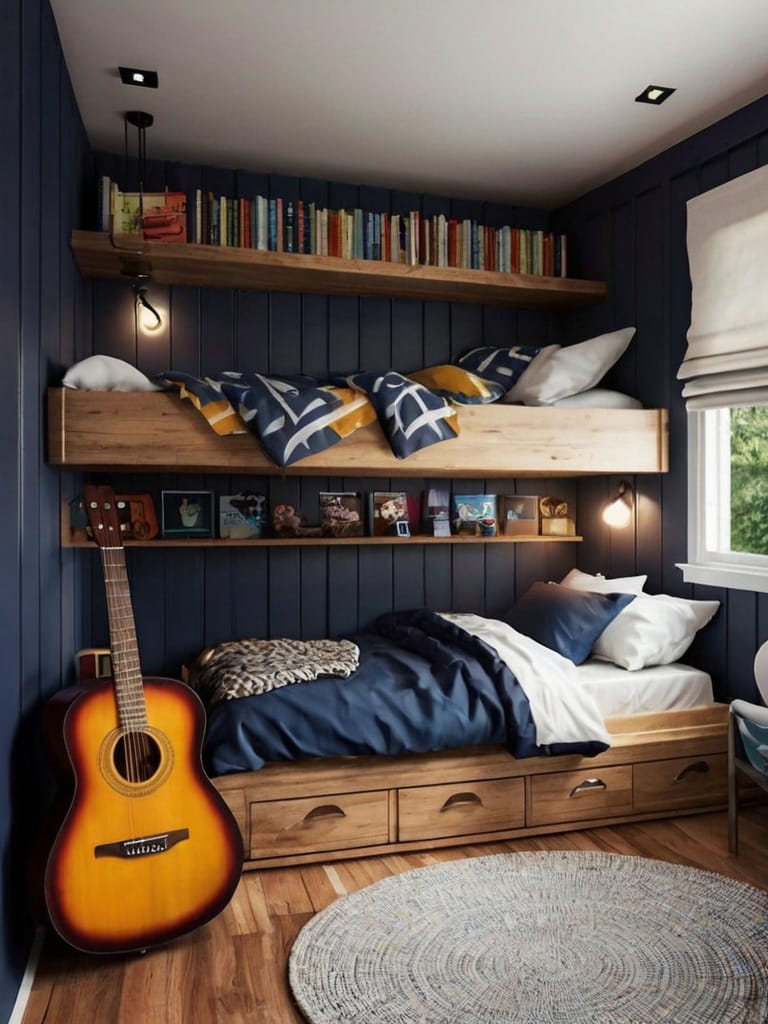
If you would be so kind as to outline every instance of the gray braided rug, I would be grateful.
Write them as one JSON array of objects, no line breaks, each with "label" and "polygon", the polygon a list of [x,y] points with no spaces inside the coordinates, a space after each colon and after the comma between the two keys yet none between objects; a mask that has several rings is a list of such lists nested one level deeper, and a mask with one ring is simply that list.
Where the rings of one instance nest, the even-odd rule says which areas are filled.
[{"label": "gray braided rug", "polygon": [[768,893],[712,873],[642,858],[590,852],[549,852],[493,855],[418,869],[385,879],[336,901],[306,924],[294,943],[289,962],[290,985],[298,1006],[311,1024],[722,1024],[765,1024],[768,1020]]}]

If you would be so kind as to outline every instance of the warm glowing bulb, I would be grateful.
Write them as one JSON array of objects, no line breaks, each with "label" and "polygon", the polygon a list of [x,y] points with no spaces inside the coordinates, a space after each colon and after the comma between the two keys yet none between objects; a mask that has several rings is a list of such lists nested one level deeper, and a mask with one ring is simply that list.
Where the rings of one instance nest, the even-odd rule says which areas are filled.
[{"label": "warm glowing bulb", "polygon": [[161,318],[152,310],[140,304],[139,311],[139,326],[142,331],[153,333],[161,328],[162,322]]},{"label": "warm glowing bulb", "polygon": [[133,82],[138,83],[144,83],[144,77],[143,73],[139,72],[133,72],[132,77]]},{"label": "warm glowing bulb", "polygon": [[606,506],[602,514],[604,523],[610,527],[617,528],[625,528],[630,524],[631,518],[631,510],[629,506],[621,497],[617,497]]},{"label": "warm glowing bulb", "polygon": [[647,95],[649,100],[654,101],[658,100],[663,94],[663,90],[657,88],[649,89]]}]

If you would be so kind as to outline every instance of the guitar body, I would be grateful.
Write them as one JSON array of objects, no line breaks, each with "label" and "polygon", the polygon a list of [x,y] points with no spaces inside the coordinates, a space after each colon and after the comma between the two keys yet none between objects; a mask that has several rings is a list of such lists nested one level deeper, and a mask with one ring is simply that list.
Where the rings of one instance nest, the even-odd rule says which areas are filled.
[{"label": "guitar body", "polygon": [[202,768],[201,753],[204,713],[198,697],[184,685],[171,679],[142,679],[147,724],[138,729],[121,728],[112,680],[105,680],[54,696],[47,711],[46,739],[56,766],[68,768],[71,799],[48,856],[43,883],[50,923],[62,938],[79,950],[101,953],[129,952],[164,943],[209,921],[226,906],[239,880],[243,855],[240,835],[231,813]]}]

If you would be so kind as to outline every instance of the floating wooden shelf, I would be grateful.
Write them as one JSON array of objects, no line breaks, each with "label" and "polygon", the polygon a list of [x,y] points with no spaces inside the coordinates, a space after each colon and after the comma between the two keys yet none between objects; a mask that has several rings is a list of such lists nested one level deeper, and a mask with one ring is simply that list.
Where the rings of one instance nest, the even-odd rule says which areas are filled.
[{"label": "floating wooden shelf", "polygon": [[[210,538],[181,538],[138,541],[124,540],[124,548],[177,548],[202,547],[212,549],[235,548],[275,548],[321,546],[325,547],[383,545],[388,546],[431,545],[435,544],[470,545],[509,543],[533,543],[580,542],[584,539],[580,536],[561,537],[557,536],[525,535],[486,537],[435,537],[427,535],[415,535],[408,538],[361,537],[349,538],[316,537],[306,538],[270,538],[237,540]],[[97,552],[98,546],[86,538],[73,538],[67,524],[67,519],[62,520],[62,546],[73,548],[91,548]]]},{"label": "floating wooden shelf", "polygon": [[145,243],[135,250],[114,247],[107,233],[72,231],[71,244],[79,270],[87,278],[123,279],[146,273],[158,284],[336,295],[376,296],[553,309],[600,301],[607,295],[607,285],[600,281],[401,264],[292,253],[278,253],[239,248],[191,244]]},{"label": "floating wooden shelf", "polygon": [[262,475],[472,479],[528,477],[561,477],[596,474],[666,472],[668,468],[667,410],[660,409],[602,409],[534,408],[497,404],[461,407],[459,414],[460,436],[432,445],[402,460],[395,459],[378,423],[363,427],[332,447],[284,469],[273,464],[264,453],[256,437],[249,433],[219,437],[192,404],[169,392],[123,393],[50,389],[48,396],[48,461],[52,466],[90,471],[193,472]]}]

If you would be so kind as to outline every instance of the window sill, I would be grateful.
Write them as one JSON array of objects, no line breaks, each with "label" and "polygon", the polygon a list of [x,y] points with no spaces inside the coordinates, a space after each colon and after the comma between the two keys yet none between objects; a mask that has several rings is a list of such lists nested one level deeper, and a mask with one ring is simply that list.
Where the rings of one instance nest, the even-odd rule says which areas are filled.
[{"label": "window sill", "polygon": [[768,571],[724,563],[708,563],[704,564],[688,563],[676,563],[677,567],[683,571],[683,578],[686,583],[696,583],[719,587],[764,593],[768,593]]}]

